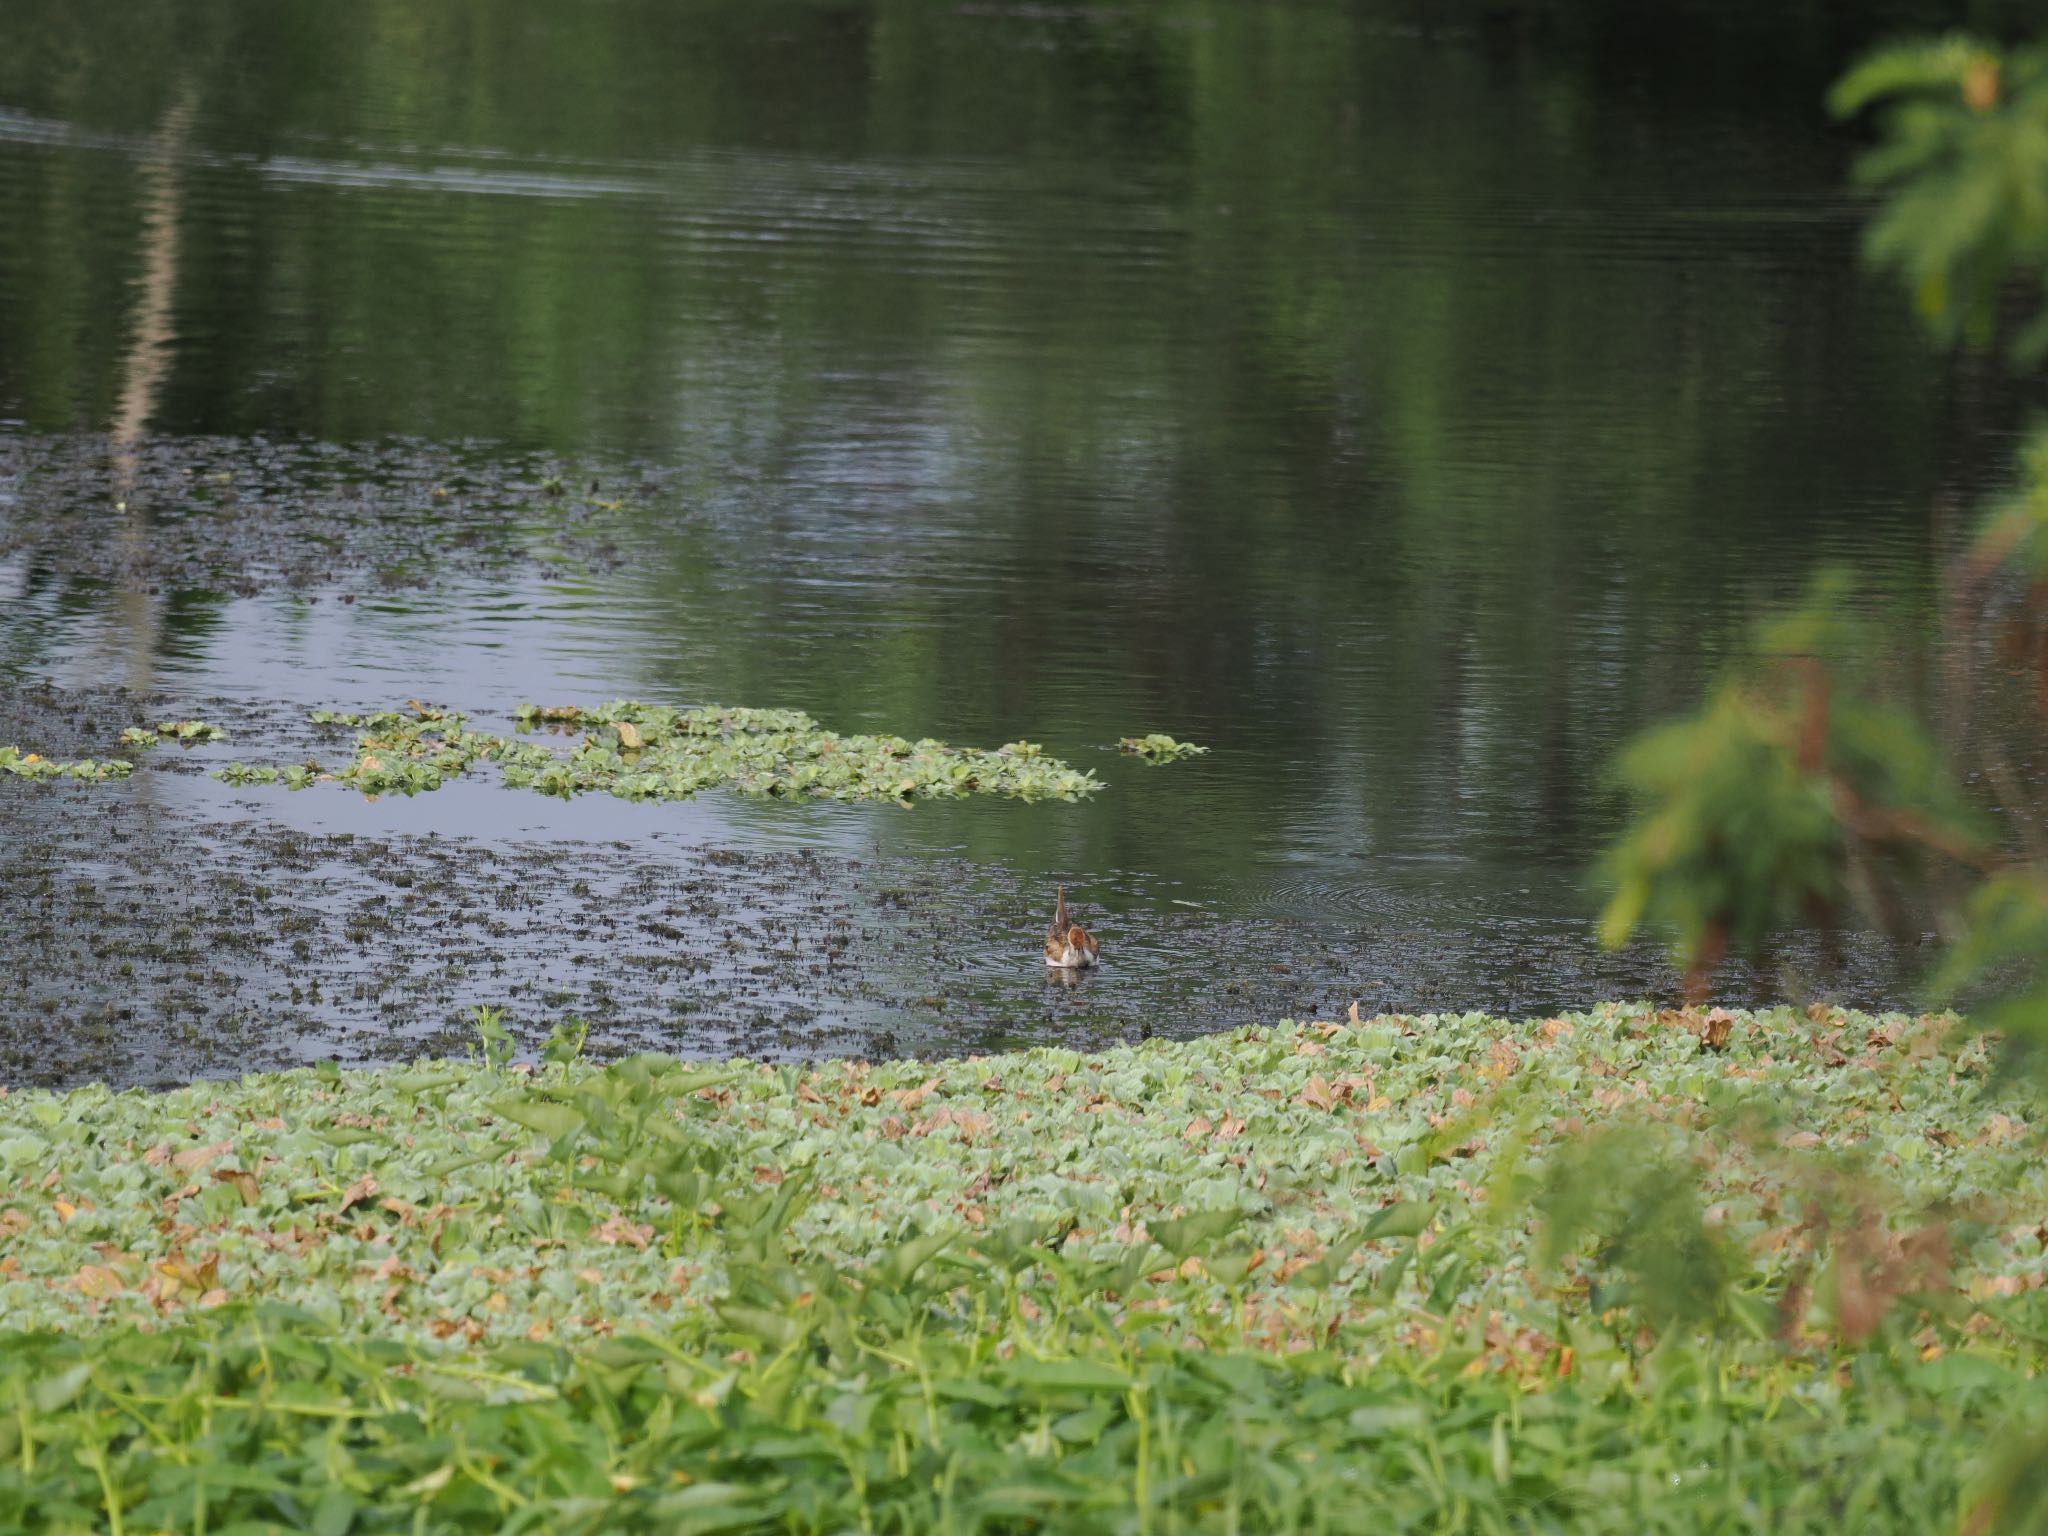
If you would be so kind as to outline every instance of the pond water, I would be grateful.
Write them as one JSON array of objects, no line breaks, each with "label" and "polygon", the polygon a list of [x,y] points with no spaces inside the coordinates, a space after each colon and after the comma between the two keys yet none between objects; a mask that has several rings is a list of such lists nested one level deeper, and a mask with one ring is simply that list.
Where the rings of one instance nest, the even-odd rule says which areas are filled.
[{"label": "pond water", "polygon": [[[1751,620],[1830,560],[1856,564],[1911,694],[1937,696],[1939,572],[2008,451],[2012,401],[1932,357],[1893,286],[1859,271],[1852,137],[1819,108],[1832,73],[1875,35],[1949,19],[1940,7],[1616,6],[794,0],[165,5],[19,0],[0,10],[0,743],[105,755],[124,724],[205,713],[235,738],[108,787],[0,784],[0,1081],[154,1080],[327,1056],[373,1061],[457,1044],[466,1008],[496,1003],[529,1041],[577,1013],[598,1047],[798,1055],[1181,1033],[1347,1009],[1542,1011],[1675,988],[1654,946],[1606,956],[1592,944],[1587,866],[1618,818],[1602,772],[1631,730],[1687,705]],[[803,708],[831,726],[990,746],[1022,737],[1108,781],[1084,804],[784,805],[713,793],[683,804],[564,803],[467,782],[414,800],[224,787],[204,766],[305,756],[309,708],[391,707],[415,696],[500,720],[516,705],[623,698]],[[1909,1001],[1913,957],[1863,935],[1832,970],[1797,936],[1726,995]],[[1107,966],[1073,989],[1048,982],[1035,949],[1058,880],[1100,929]],[[1211,745],[1210,756],[1154,770],[1114,754],[1117,737],[1159,730]]]}]

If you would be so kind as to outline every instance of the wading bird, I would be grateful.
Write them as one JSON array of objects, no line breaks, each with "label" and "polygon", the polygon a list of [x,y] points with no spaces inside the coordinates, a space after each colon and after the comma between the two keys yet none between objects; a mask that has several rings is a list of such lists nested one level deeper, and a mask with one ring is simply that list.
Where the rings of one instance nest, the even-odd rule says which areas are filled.
[{"label": "wading bird", "polygon": [[1062,885],[1058,891],[1056,910],[1047,932],[1045,942],[1045,959],[1047,965],[1065,970],[1077,970],[1093,967],[1098,963],[1099,945],[1093,936],[1070,919]]}]

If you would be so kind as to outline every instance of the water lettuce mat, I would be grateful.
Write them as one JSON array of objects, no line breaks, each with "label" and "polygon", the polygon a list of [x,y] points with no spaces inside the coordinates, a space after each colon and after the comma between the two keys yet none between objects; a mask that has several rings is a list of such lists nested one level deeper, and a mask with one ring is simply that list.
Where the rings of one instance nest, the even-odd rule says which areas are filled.
[{"label": "water lettuce mat", "polygon": [[[363,714],[320,709],[310,717],[314,726],[357,732],[352,763],[329,772],[316,761],[281,766],[227,762],[211,774],[233,785],[279,784],[297,790],[336,780],[369,795],[432,792],[484,762],[497,765],[503,784],[561,797],[599,790],[628,800],[675,800],[721,785],[749,795],[899,801],[984,794],[1028,800],[1085,798],[1103,787],[1094,775],[1043,755],[1038,744],[1020,740],[992,750],[958,748],[935,740],[879,735],[839,735],[800,711],[706,706],[687,710],[620,700],[591,708],[519,705],[513,736],[471,730],[464,715],[411,701],[406,710]],[[99,780],[129,776],[131,760],[53,762],[11,746],[0,748],[0,771],[21,778]],[[182,721],[123,730],[120,740],[129,749],[145,751],[164,740],[189,745],[224,740],[226,732],[204,721]],[[544,728],[569,740],[563,750],[525,735]]]},{"label": "water lettuce mat", "polygon": [[1129,755],[1138,756],[1154,766],[1194,756],[1205,755],[1210,751],[1208,747],[1178,740],[1164,733],[1153,733],[1142,737],[1123,737],[1118,742],[1119,750]]},{"label": "water lettuce mat", "polygon": [[1083,1056],[1054,1048],[978,1059],[775,1068],[636,1057],[600,1070],[559,1038],[536,1066],[508,1066],[505,1034],[486,1019],[484,1058],[362,1073],[311,1069],[151,1094],[93,1089],[0,1097],[0,1528],[138,1531],[782,1531],[1945,1530],[2001,1491],[2003,1426],[2040,1408],[2044,1173],[2035,1125],[1987,1081],[1987,1052],[1949,1020],[1833,1013],[1681,1014],[1612,1006],[1522,1025],[1476,1015],[1317,1022]]},{"label": "water lettuce mat", "polygon": [[133,763],[124,759],[92,760],[52,760],[33,752],[24,753],[15,745],[0,746],[0,773],[28,780],[68,779],[90,782],[98,782],[129,777]]},{"label": "water lettuce mat", "polygon": [[[31,780],[68,779],[93,783],[126,778],[133,772],[134,762],[123,758],[67,760],[52,760],[33,752],[23,753],[17,746],[0,746],[0,773]],[[226,733],[219,727],[203,721],[166,721],[154,727],[132,727],[119,733],[122,747],[141,752],[169,739],[185,745],[222,740]]]}]

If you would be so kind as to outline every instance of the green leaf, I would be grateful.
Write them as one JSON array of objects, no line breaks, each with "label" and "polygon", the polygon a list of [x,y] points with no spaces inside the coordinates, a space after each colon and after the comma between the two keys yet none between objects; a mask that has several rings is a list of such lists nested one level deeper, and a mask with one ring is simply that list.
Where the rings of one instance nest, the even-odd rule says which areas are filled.
[{"label": "green leaf", "polygon": [[922,1266],[953,1243],[959,1235],[957,1231],[940,1231],[911,1239],[885,1252],[872,1262],[870,1267],[882,1282],[896,1288],[905,1286]]},{"label": "green leaf", "polygon": [[714,1311],[732,1332],[759,1341],[775,1350],[787,1350],[808,1335],[813,1325],[810,1319],[801,1320],[789,1314],[731,1302],[721,1302],[714,1305]]},{"label": "green leaf", "polygon": [[1125,1391],[1135,1385],[1135,1379],[1126,1372],[1105,1362],[1078,1358],[1062,1359],[1042,1359],[1020,1356],[1008,1361],[1001,1374],[1012,1386],[1042,1391]]},{"label": "green leaf", "polygon": [[1428,1228],[1435,1215],[1436,1206],[1426,1202],[1400,1202],[1379,1210],[1363,1226],[1361,1236],[1367,1240],[1416,1236]]},{"label": "green leaf", "polygon": [[1207,1248],[1240,1225],[1245,1220],[1245,1212],[1232,1206],[1188,1213],[1181,1218],[1164,1218],[1148,1221],[1147,1228],[1152,1238],[1178,1258],[1185,1258]]},{"label": "green leaf", "polygon": [[500,1099],[489,1105],[492,1113],[553,1139],[569,1136],[582,1129],[587,1121],[583,1111],[571,1105],[539,1096],[515,1099]]}]

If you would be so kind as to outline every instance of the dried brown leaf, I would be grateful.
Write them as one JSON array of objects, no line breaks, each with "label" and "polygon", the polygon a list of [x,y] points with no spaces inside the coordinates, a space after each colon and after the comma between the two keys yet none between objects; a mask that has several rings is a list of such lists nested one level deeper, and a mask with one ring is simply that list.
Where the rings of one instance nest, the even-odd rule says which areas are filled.
[{"label": "dried brown leaf", "polygon": [[1318,1073],[1312,1076],[1296,1099],[1298,1103],[1327,1112],[1334,1110],[1337,1101],[1329,1083]]},{"label": "dried brown leaf", "polygon": [[258,1205],[260,1197],[257,1176],[252,1172],[237,1168],[224,1168],[214,1170],[212,1177],[217,1182],[233,1184],[246,1208]]},{"label": "dried brown leaf", "polygon": [[233,1143],[224,1141],[218,1144],[189,1148],[172,1156],[169,1161],[174,1168],[184,1170],[199,1167],[233,1150]]}]

